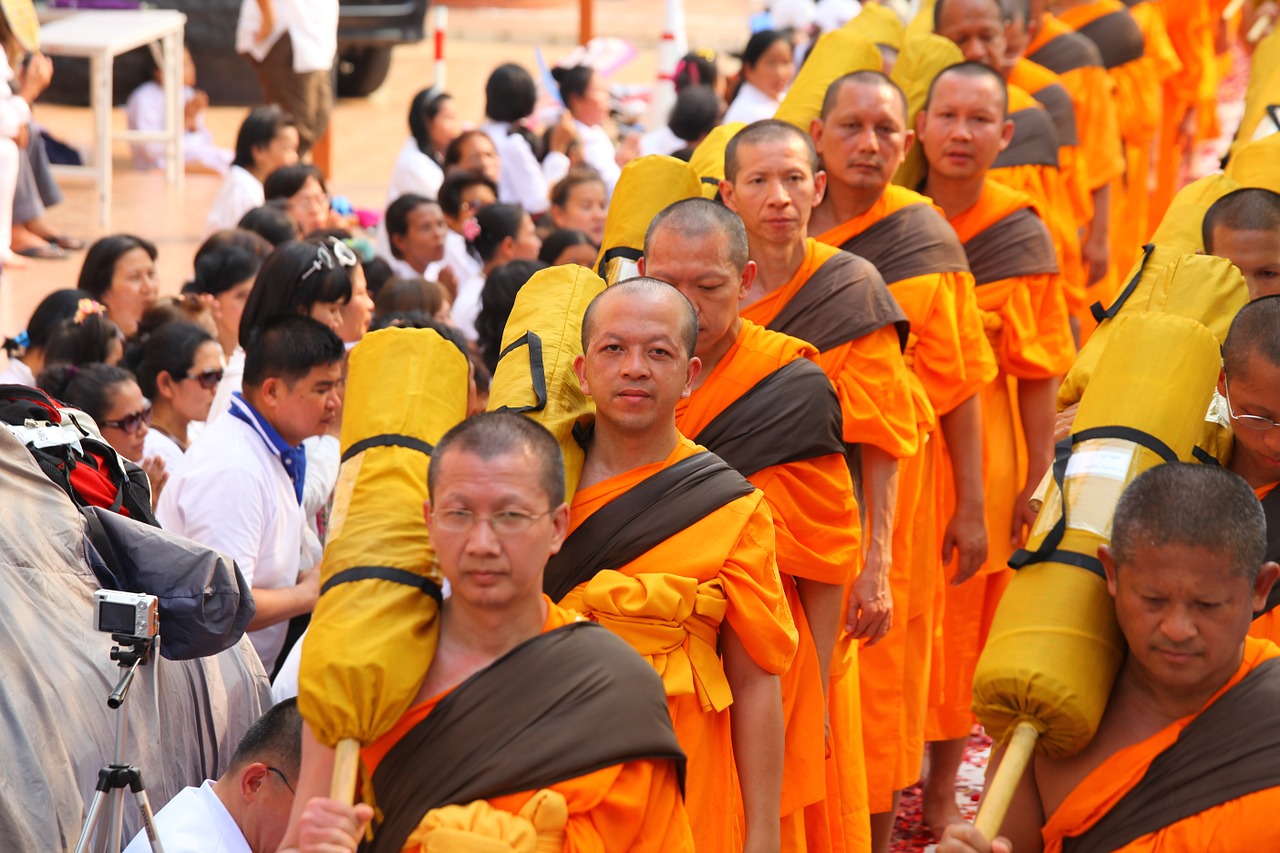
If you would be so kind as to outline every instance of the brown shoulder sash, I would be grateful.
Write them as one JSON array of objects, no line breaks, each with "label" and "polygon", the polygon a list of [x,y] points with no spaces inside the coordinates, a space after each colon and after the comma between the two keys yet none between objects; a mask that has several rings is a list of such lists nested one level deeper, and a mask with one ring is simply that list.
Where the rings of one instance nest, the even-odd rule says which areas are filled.
[{"label": "brown shoulder sash", "polygon": [[1272,658],[1260,664],[1204,711],[1183,730],[1176,742],[1153,760],[1142,780],[1101,819],[1081,836],[1064,839],[1063,853],[1104,853],[1121,848],[1139,838],[1216,806],[1265,789],[1280,786],[1280,727],[1275,724],[1275,711],[1280,705],[1280,659]]},{"label": "brown shoulder sash", "polygon": [[1066,32],[1052,38],[1027,58],[1036,63],[1045,67],[1058,74],[1089,66],[1102,66],[1102,60],[1097,47],[1088,39],[1075,32]]},{"label": "brown shoulder sash", "polygon": [[[1261,502],[1263,507],[1266,524],[1267,545],[1264,560],[1280,562],[1280,486],[1273,489]],[[1276,584],[1272,589],[1268,597],[1264,610],[1255,616],[1268,612],[1280,604],[1280,584]]]},{"label": "brown shoulder sash", "polygon": [[371,780],[384,818],[371,839],[360,846],[363,853],[398,853],[408,836],[430,809],[543,788],[617,764],[644,759],[675,761],[683,785],[684,756],[673,731],[664,689],[656,671],[618,636],[596,624],[582,620],[531,638],[456,687],[382,759]]},{"label": "brown shoulder sash", "polygon": [[900,345],[905,347],[909,326],[906,316],[893,298],[877,270],[866,259],[841,251],[825,261],[766,328],[805,340],[822,352],[864,336],[887,325],[895,325],[900,338]]},{"label": "brown shoulder sash", "polygon": [[1111,69],[1141,58],[1145,52],[1145,40],[1141,29],[1127,10],[1118,10],[1099,17],[1076,30],[1079,34],[1089,39],[1097,48],[1105,68]]},{"label": "brown shoulder sash", "polygon": [[1036,92],[1032,95],[1045,109],[1049,114],[1057,131],[1059,144],[1066,146],[1074,146],[1079,144],[1074,107],[1070,95],[1063,85],[1056,83],[1052,83]]},{"label": "brown shoulder sash", "polygon": [[844,243],[840,248],[870,261],[888,285],[910,278],[930,274],[968,271],[968,260],[953,229],[937,211],[924,203],[916,203],[901,208],[876,222]]},{"label": "brown shoulder sash", "polygon": [[1021,208],[982,230],[964,244],[976,286],[1018,276],[1056,273],[1058,269],[1054,247],[1047,228],[1031,208]]},{"label": "brown shoulder sash", "polygon": [[818,365],[806,358],[800,358],[773,371],[713,418],[693,440],[713,452],[746,478],[770,466],[835,454],[844,454],[845,446],[842,437],[842,415],[838,399],[830,381]]},{"label": "brown shoulder sash", "polygon": [[1014,123],[1014,135],[1008,146],[997,157],[991,168],[995,169],[1029,165],[1059,168],[1058,151],[1060,142],[1053,120],[1045,110],[1037,106],[1012,112],[1009,117]]},{"label": "brown shoulder sash", "polygon": [[619,569],[641,556],[660,543],[730,503],[755,491],[755,487],[714,453],[700,452],[662,469],[594,513],[566,539],[559,552],[548,561],[544,574],[544,592],[555,601],[559,601],[578,584],[588,581],[600,571]]}]

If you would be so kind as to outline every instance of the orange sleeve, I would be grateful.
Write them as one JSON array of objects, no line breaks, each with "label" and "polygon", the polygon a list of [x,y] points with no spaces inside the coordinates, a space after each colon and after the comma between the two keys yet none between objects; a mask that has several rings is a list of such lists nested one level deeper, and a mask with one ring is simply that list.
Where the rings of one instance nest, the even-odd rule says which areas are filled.
[{"label": "orange sleeve", "polygon": [[1123,174],[1125,163],[1121,146],[1120,127],[1113,90],[1113,84],[1106,70],[1099,66],[1090,66],[1071,70],[1063,74],[1063,82],[1069,84],[1076,108],[1077,126],[1091,191],[1108,184]]},{"label": "orange sleeve", "polygon": [[1037,342],[1044,351],[1053,374],[1057,376],[1064,376],[1073,363],[1077,352],[1070,324],[1069,315],[1061,278],[1056,276],[1030,276],[1032,286],[1030,297],[1035,318]]},{"label": "orange sleeve", "polygon": [[832,381],[840,401],[844,421],[843,430],[845,442],[871,444],[898,458],[915,455],[919,445],[916,414],[911,396],[910,377],[901,352],[897,330],[891,326],[886,326],[857,339],[819,354],[817,361]]},{"label": "orange sleeve", "polygon": [[[990,379],[983,370],[971,371],[967,369],[965,352],[966,336],[962,334],[960,324],[962,319],[971,324],[970,336],[975,323],[979,350],[989,354],[989,347],[981,330],[981,321],[972,302],[972,277],[967,273],[933,274],[932,298],[925,301],[912,300],[908,295],[903,301],[911,301],[916,310],[909,312],[915,344],[912,356],[912,370],[921,382],[933,407],[939,415],[948,413],[983,387]],[[968,297],[970,304],[966,316],[962,316],[958,299]],[[901,285],[911,285],[915,278],[894,285],[895,296]],[[994,362],[992,358],[990,376],[995,376]]]},{"label": "orange sleeve", "polygon": [[752,476],[751,481],[763,491],[774,521],[778,570],[784,574],[830,584],[844,584],[858,565],[861,545],[861,528],[849,470],[843,455],[830,455],[769,467]]},{"label": "orange sleeve", "polygon": [[[761,492],[757,492],[716,511],[720,513],[749,509],[749,514],[737,541],[725,561],[720,573],[728,603],[725,618],[738,635],[748,653],[758,666],[770,673],[781,674],[790,664],[797,647],[798,635],[782,585],[775,554],[774,522]],[[714,514],[705,521],[716,519]]]},{"label": "orange sleeve", "polygon": [[988,308],[984,321],[998,362],[1008,374],[1020,379],[1042,379],[1060,375],[1056,351],[1043,345],[1039,339],[1039,313],[1044,292],[1053,285],[1053,276],[1046,274],[1007,279],[982,285],[982,300],[996,303]]},{"label": "orange sleeve", "polygon": [[957,325],[965,371],[966,381],[975,383],[980,389],[996,379],[999,369],[989,337],[984,328],[983,314],[977,303],[975,286],[971,275],[956,274],[956,295]]}]

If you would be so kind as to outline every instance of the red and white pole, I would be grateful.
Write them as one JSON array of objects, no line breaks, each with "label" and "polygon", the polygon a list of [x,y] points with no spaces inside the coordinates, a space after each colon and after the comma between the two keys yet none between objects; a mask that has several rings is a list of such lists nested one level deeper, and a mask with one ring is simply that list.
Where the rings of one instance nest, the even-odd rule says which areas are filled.
[{"label": "red and white pole", "polygon": [[445,40],[447,28],[447,7],[441,3],[433,4],[434,11],[434,34],[434,87],[442,90],[446,88]]},{"label": "red and white pole", "polygon": [[666,0],[663,31],[659,43],[657,77],[650,102],[649,119],[649,129],[655,128],[665,124],[676,99],[674,79],[679,62],[688,51],[685,17],[682,0]]}]

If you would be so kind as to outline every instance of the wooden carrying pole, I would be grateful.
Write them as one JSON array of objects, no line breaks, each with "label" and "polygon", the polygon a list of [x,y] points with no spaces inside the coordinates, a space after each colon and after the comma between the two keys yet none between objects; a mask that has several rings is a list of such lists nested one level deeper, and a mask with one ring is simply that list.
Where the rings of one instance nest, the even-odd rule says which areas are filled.
[{"label": "wooden carrying pole", "polygon": [[1017,787],[1032,758],[1040,732],[1033,723],[1024,721],[1017,724],[1010,737],[1008,746],[980,805],[974,824],[986,839],[994,839],[1003,822]]},{"label": "wooden carrying pole", "polygon": [[331,783],[330,798],[348,805],[354,802],[360,755],[360,741],[354,738],[344,738],[338,742],[335,751],[335,758]]}]

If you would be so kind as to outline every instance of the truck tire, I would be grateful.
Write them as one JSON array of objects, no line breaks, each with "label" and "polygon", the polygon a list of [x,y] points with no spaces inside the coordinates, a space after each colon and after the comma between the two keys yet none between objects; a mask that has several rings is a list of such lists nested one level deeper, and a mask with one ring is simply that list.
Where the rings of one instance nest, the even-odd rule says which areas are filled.
[{"label": "truck tire", "polygon": [[392,48],[387,46],[348,49],[340,54],[338,62],[337,91],[338,97],[365,97],[371,94],[381,86],[387,77],[391,61]]}]

